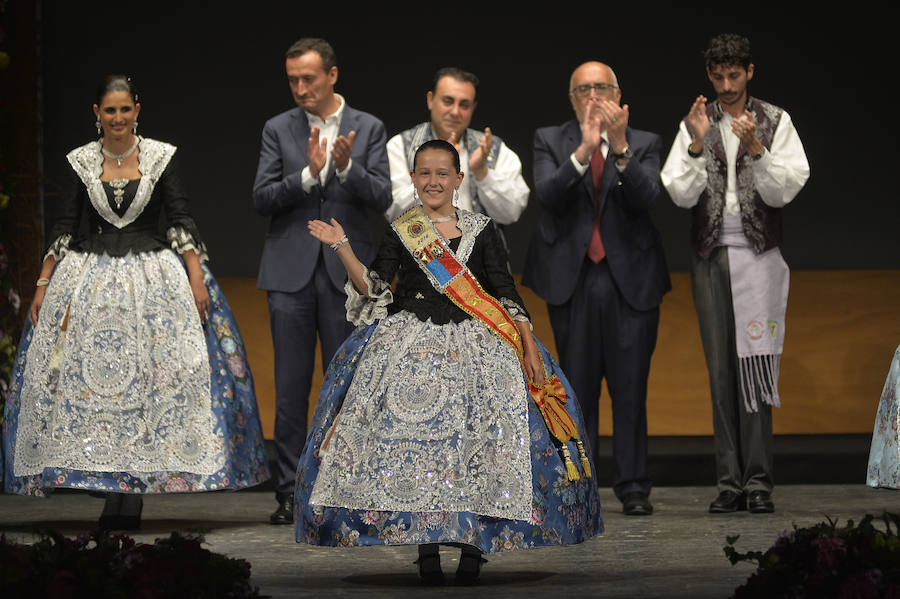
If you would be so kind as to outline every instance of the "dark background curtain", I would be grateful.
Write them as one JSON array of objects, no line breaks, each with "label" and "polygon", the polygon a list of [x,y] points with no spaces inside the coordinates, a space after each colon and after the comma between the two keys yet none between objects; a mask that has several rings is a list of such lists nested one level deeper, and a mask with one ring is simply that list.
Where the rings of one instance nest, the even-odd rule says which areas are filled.
[{"label": "dark background curtain", "polygon": [[[756,69],[750,93],[788,109],[806,149],[813,173],[805,189],[785,211],[784,256],[793,269],[876,269],[900,267],[899,212],[894,170],[898,165],[895,80],[894,17],[886,14],[858,16],[859,6],[842,12],[809,12],[737,3],[727,16],[712,4],[699,8],[657,9],[645,4],[606,4],[598,10],[579,3],[529,12],[519,6],[421,3],[406,11],[361,12],[335,2],[320,10],[309,3],[267,2],[248,3],[170,2],[116,4],[89,2],[43,2],[41,32],[46,213],[53,216],[53,195],[63,177],[65,152],[94,138],[92,107],[96,85],[105,73],[124,72],[136,79],[141,95],[140,133],[176,144],[198,224],[209,247],[214,271],[220,276],[255,277],[268,220],[252,211],[251,196],[262,126],[267,119],[294,106],[284,75],[284,50],[299,37],[325,37],[338,55],[339,79],[336,88],[352,106],[382,118],[389,136],[426,119],[425,94],[438,67],[457,64],[482,78],[472,127],[490,126],[522,158],[525,179],[532,188],[532,139],[536,127],[559,124],[573,117],[567,94],[570,73],[583,60],[607,61],[617,73],[634,127],[660,133],[664,142],[663,162],[682,118],[698,93],[713,97],[701,56],[709,37],[720,32],[738,32],[751,38]],[[664,197],[653,212],[672,271],[689,269],[689,214]],[[508,228],[513,270],[519,273],[540,209],[533,200],[519,222]]]}]

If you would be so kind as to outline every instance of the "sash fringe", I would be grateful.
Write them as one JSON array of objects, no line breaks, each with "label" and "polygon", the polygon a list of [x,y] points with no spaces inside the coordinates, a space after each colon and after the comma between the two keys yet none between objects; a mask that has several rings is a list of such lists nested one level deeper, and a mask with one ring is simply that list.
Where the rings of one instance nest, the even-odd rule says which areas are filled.
[{"label": "sash fringe", "polygon": [[748,412],[756,412],[760,409],[757,400],[758,396],[765,404],[780,407],[780,398],[778,390],[778,380],[780,368],[780,355],[772,354],[768,355],[739,357],[739,372],[741,391],[743,396],[745,408]]}]

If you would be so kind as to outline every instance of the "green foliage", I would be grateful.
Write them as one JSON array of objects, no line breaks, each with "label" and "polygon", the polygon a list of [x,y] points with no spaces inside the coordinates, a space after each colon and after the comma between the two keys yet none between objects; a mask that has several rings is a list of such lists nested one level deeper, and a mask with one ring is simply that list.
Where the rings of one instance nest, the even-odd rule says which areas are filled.
[{"label": "green foliage", "polygon": [[763,597],[862,599],[890,598],[900,599],[900,515],[886,512],[879,521],[884,522],[884,530],[876,528],[874,515],[867,515],[856,525],[851,519],[842,528],[835,519],[806,528],[795,528],[780,535],[772,547],[764,552],[752,551],[745,553],[738,552],[734,546],[739,537],[726,537],[725,554],[731,563],[748,562],[757,564],[757,569],[746,582],[735,590],[735,599]]},{"label": "green foliage", "polygon": [[[4,81],[0,79],[0,424],[3,420],[4,407],[16,354],[18,335],[21,330],[18,314],[21,303],[19,295],[12,282],[9,272],[9,262],[5,246],[8,224],[8,208],[13,198],[7,179],[9,171],[8,158],[5,150],[10,146],[6,124],[11,114],[10,98]],[[0,72],[5,71],[11,59],[6,51],[7,36],[5,28],[5,3],[0,3]]]},{"label": "green foliage", "polygon": [[54,597],[159,598],[179,597],[190,598],[231,598],[260,597],[258,589],[249,584],[251,566],[247,561],[216,554],[202,547],[203,537],[172,532],[168,538],[158,539],[152,544],[136,543],[132,538],[98,531],[71,539],[51,530],[40,531],[41,540],[30,545],[13,543],[0,535],[0,587],[5,597],[38,598]]}]

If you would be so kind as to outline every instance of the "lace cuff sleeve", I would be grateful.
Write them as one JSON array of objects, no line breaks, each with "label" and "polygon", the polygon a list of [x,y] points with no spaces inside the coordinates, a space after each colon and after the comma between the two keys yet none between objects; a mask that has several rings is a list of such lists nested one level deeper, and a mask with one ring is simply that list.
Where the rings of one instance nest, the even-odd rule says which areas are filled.
[{"label": "lace cuff sleeve", "polygon": [[72,239],[72,234],[63,234],[56,239],[48,248],[44,256],[43,260],[52,255],[58,263],[65,255],[68,251],[68,247]]},{"label": "lace cuff sleeve", "polygon": [[375,320],[387,317],[387,306],[393,302],[393,296],[389,285],[380,278],[377,272],[366,270],[362,273],[368,289],[367,295],[361,294],[349,278],[345,286],[347,297],[345,304],[347,315],[347,320],[358,326],[362,324],[372,324]]},{"label": "lace cuff sleeve", "polygon": [[499,299],[501,303],[510,315],[515,321],[525,321],[530,323],[530,319],[528,314],[523,307],[516,302],[507,298],[503,297]]},{"label": "lace cuff sleeve", "polygon": [[197,242],[194,237],[188,230],[180,226],[172,226],[167,231],[167,238],[170,243],[173,250],[182,255],[185,251],[192,250],[196,253],[201,263],[205,263],[209,260],[206,245],[202,242]]}]

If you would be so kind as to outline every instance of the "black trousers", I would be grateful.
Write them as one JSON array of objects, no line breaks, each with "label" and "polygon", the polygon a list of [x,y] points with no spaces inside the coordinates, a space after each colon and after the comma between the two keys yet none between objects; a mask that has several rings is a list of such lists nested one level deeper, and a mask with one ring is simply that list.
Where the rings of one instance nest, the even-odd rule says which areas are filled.
[{"label": "black trousers", "polygon": [[735,339],[735,328],[727,247],[716,247],[707,260],[694,255],[692,262],[692,289],[709,376],[713,413],[714,443],[718,491],[750,492],[756,490],[771,491],[773,487],[773,462],[772,407],[758,399],[759,412],[746,411],[739,383],[739,370]]},{"label": "black trousers", "polygon": [[268,302],[274,349],[274,361],[276,396],[275,434],[278,462],[276,491],[280,494],[293,493],[298,462],[307,437],[307,418],[314,363],[317,332],[321,342],[323,372],[336,351],[353,330],[353,325],[346,320],[345,305],[346,295],[334,287],[320,257],[312,279],[303,289],[293,293],[268,291]]},{"label": "black trousers", "polygon": [[631,308],[623,298],[612,277],[606,259],[597,264],[585,258],[575,291],[569,301],[559,306],[547,305],[562,368],[573,387],[583,412],[588,437],[585,441],[594,457],[598,453],[598,405],[604,377],[611,396],[613,423],[613,454],[615,466],[612,483],[614,492],[620,500],[627,494],[634,491],[649,494],[652,484],[647,474],[647,429],[646,406],[647,384],[651,358],[656,342],[659,319],[659,308],[641,312]]}]

